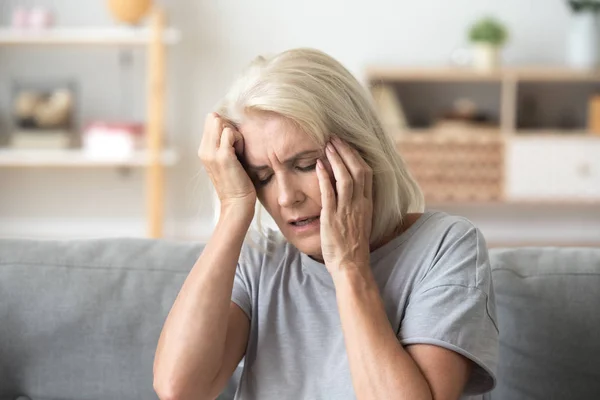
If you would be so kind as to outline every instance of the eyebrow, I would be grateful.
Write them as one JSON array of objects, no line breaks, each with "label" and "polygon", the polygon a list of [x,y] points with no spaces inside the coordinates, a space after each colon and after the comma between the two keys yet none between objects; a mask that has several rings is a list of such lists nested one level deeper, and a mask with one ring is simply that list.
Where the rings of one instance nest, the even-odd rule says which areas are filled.
[{"label": "eyebrow", "polygon": [[[300,158],[310,155],[316,155],[322,153],[320,152],[322,151],[314,149],[316,150],[309,150],[300,152],[289,158],[282,163],[287,164],[288,164],[292,163],[296,161]],[[249,164],[247,164],[247,168],[254,171],[258,171],[267,169],[271,168],[267,165],[264,165],[256,166]]]}]

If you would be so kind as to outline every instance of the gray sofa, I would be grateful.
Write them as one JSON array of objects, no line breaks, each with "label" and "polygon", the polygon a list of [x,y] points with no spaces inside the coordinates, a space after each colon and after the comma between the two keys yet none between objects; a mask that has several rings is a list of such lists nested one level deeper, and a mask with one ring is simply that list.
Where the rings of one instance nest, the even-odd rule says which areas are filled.
[{"label": "gray sofa", "polygon": [[[27,396],[33,400],[52,399],[157,399],[152,387],[152,365],[155,346],[164,320],[186,275],[203,248],[198,244],[160,240],[132,239],[107,239],[72,241],[43,241],[2,239],[0,243],[0,400]],[[499,384],[486,398],[496,400],[545,399],[600,399],[600,249],[527,248],[495,250],[491,251],[501,338]],[[231,399],[235,388],[234,378],[220,398]]]}]

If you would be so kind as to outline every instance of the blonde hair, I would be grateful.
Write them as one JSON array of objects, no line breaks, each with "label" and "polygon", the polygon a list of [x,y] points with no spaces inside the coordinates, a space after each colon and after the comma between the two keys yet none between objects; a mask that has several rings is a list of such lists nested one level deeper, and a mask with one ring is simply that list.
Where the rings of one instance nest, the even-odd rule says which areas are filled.
[{"label": "blonde hair", "polygon": [[408,212],[421,212],[424,207],[423,195],[419,187],[407,169],[391,137],[386,134],[378,117],[369,93],[343,65],[322,51],[306,48],[285,51],[270,58],[257,57],[235,82],[217,110],[221,116],[237,126],[242,123],[246,112],[272,112],[285,117],[310,136],[320,145],[324,146],[332,134],[341,138],[357,150],[373,171],[373,219],[370,243],[377,242],[395,230]]}]

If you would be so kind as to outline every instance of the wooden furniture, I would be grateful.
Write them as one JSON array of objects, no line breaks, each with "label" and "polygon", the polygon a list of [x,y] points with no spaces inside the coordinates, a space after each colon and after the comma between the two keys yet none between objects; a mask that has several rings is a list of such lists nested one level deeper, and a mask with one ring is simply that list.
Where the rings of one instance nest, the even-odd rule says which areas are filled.
[{"label": "wooden furniture", "polygon": [[[463,68],[421,68],[371,67],[365,72],[370,86],[385,85],[394,90],[403,109],[400,113],[406,122],[405,126],[388,127],[396,139],[399,151],[404,157],[410,170],[422,186],[429,204],[496,203],[600,204],[600,136],[592,135],[588,126],[589,99],[600,91],[600,73],[570,70],[556,67],[533,67],[505,68],[485,73]],[[487,124],[434,123],[457,97],[470,98],[490,116]]]},{"label": "wooden furniture", "polygon": [[178,155],[175,149],[164,149],[165,97],[166,83],[165,79],[166,45],[176,44],[180,39],[180,33],[175,29],[166,27],[164,10],[153,8],[148,27],[140,28],[84,28],[53,28],[40,31],[21,31],[8,28],[0,29],[0,46],[44,46],[49,45],[64,46],[68,45],[87,46],[145,46],[147,50],[147,89],[146,93],[147,113],[146,125],[147,149],[135,153],[129,157],[91,157],[79,149],[59,150],[26,150],[0,149],[0,167],[11,168],[42,168],[51,167],[72,168],[121,167],[139,167],[146,168],[146,187],[147,227],[149,237],[157,238],[162,236],[163,226],[164,191],[164,168],[177,163]]}]

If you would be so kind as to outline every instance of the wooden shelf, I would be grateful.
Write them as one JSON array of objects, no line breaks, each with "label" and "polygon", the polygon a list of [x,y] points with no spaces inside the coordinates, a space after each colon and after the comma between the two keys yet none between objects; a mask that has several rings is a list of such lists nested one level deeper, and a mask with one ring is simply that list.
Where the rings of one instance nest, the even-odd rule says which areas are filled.
[{"label": "wooden shelf", "polygon": [[578,70],[560,66],[552,67],[506,67],[495,70],[482,72],[468,67],[429,67],[419,68],[411,67],[407,68],[390,66],[374,66],[366,68],[366,77],[372,82],[380,81],[445,82],[500,82],[505,80],[512,81],[553,82],[600,82],[600,71],[588,70]]},{"label": "wooden shelf", "polygon": [[523,139],[542,139],[546,138],[551,139],[566,139],[596,140],[600,140],[600,135],[592,134],[584,130],[563,130],[541,129],[530,129],[526,130],[518,130],[512,133],[516,138]]},{"label": "wooden shelf", "polygon": [[[137,151],[132,156],[120,157],[100,157],[87,154],[85,151],[77,149],[59,150],[31,150],[9,149],[0,149],[0,167],[70,167],[74,168],[89,167],[146,167],[152,164],[148,151]],[[162,152],[159,164],[165,166],[171,166],[177,163],[179,157],[176,151],[172,149],[167,149]]]},{"label": "wooden shelf", "polygon": [[427,208],[433,208],[458,207],[488,207],[519,206],[546,207],[600,207],[600,198],[596,199],[578,199],[574,198],[560,199],[535,199],[521,199],[494,201],[477,201],[441,202],[427,201]]},{"label": "wooden shelf", "polygon": [[503,77],[502,71],[478,72],[470,68],[414,68],[382,67],[375,66],[367,68],[366,73],[367,78],[371,81],[383,80],[384,81],[431,81],[446,82],[453,81],[457,82],[482,81],[500,82]]},{"label": "wooden shelf", "polygon": [[394,134],[394,139],[400,141],[420,142],[424,141],[431,142],[462,141],[472,141],[476,142],[483,141],[497,141],[503,139],[504,137],[499,128],[474,127],[472,128],[459,129],[453,128],[411,128],[399,129]]},{"label": "wooden shelf", "polygon": [[519,81],[544,82],[600,82],[600,70],[579,70],[566,67],[556,66],[551,66],[547,67],[529,67],[507,68],[504,73],[511,75]]},{"label": "wooden shelf", "polygon": [[161,238],[163,230],[165,194],[165,176],[164,167],[175,164],[178,160],[178,154],[173,150],[163,148],[165,117],[165,106],[167,55],[166,46],[178,43],[182,38],[179,30],[167,27],[165,11],[156,4],[150,13],[147,26],[143,27],[110,26],[104,27],[54,27],[46,29],[31,30],[27,29],[0,28],[0,46],[58,46],[75,45],[82,48],[97,46],[139,46],[145,51],[147,64],[146,85],[146,117],[147,149],[135,153],[129,157],[93,157],[81,150],[35,151],[30,150],[0,149],[0,167],[25,167],[36,168],[59,167],[71,168],[100,167],[145,167],[146,177],[145,198],[149,238]]},{"label": "wooden shelf", "polygon": [[[152,38],[152,31],[148,28],[110,27],[57,27],[40,30],[28,30],[9,28],[0,28],[0,45],[116,45],[133,46],[146,45],[150,43]],[[172,28],[164,29],[163,39],[163,43],[170,45],[178,43],[181,39],[181,35],[179,31]]]},{"label": "wooden shelf", "polygon": [[394,139],[398,141],[417,142],[428,141],[426,142],[465,141],[471,141],[475,142],[486,141],[494,141],[508,139],[563,139],[567,140],[572,139],[581,140],[600,141],[600,135],[590,133],[584,130],[565,130],[543,129],[525,129],[513,131],[502,132],[498,129],[473,127],[460,130],[455,129],[433,128],[411,128],[399,129],[394,134]]}]

